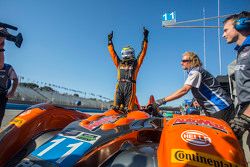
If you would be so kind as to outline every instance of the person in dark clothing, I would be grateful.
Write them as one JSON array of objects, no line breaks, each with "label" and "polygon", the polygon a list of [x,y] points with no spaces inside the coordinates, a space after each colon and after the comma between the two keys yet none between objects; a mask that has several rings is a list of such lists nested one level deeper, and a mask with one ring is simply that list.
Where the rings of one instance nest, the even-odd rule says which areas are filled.
[{"label": "person in dark clothing", "polygon": [[[5,109],[8,98],[13,97],[18,84],[18,79],[15,71],[11,65],[7,64],[4,63],[4,51],[5,37],[1,37],[0,35],[0,127],[5,113]],[[0,32],[7,33],[8,33],[6,29],[1,27],[0,28]],[[12,87],[11,84],[11,79],[13,82]]]},{"label": "person in dark clothing", "polygon": [[148,35],[149,31],[145,28],[144,29],[144,38],[142,43],[142,47],[141,51],[137,57],[136,59],[135,54],[135,53],[134,49],[130,46],[124,47],[121,52],[122,59],[119,58],[114,48],[112,40],[113,36],[113,30],[108,36],[108,49],[112,59],[117,69],[118,74],[117,77],[118,83],[117,81],[114,99],[113,109],[122,109],[127,112],[135,109],[136,107],[135,100],[136,102],[136,81],[139,70],[142,64],[146,54],[148,42]]},{"label": "person in dark clothing", "polygon": [[236,91],[238,103],[238,109],[236,117],[230,122],[231,127],[235,133],[238,139],[242,139],[242,135],[243,135],[245,131],[250,129],[250,12],[243,11],[242,13],[232,15],[228,17],[224,20],[224,31],[223,36],[228,44],[235,43],[238,45],[235,48],[237,55],[235,70]]}]

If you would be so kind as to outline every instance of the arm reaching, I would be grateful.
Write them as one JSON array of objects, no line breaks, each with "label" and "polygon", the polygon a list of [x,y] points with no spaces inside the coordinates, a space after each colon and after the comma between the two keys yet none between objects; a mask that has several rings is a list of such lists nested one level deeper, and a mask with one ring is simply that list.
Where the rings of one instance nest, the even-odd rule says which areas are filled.
[{"label": "arm reaching", "polygon": [[166,103],[167,102],[172,101],[181,97],[187,93],[188,93],[188,91],[193,87],[189,85],[184,85],[184,86],[175,92],[168,96],[158,100],[156,100],[156,105],[157,103],[159,107],[160,106]]}]

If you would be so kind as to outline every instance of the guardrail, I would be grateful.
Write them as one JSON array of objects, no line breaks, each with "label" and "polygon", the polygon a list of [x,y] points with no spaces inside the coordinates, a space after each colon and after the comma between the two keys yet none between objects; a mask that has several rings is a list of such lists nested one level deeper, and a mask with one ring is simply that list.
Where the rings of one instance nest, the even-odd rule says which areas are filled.
[{"label": "guardrail", "polygon": [[[7,103],[6,108],[6,109],[19,110],[24,110],[32,106],[33,105],[27,104],[21,104],[11,103]],[[105,111],[97,109],[82,108],[66,107],[64,108],[74,109],[82,112],[97,113],[102,113]]]}]

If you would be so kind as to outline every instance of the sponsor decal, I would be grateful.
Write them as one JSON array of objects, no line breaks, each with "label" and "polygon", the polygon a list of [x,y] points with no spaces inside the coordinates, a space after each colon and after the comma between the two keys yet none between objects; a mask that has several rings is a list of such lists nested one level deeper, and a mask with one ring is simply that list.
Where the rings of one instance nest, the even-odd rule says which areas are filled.
[{"label": "sponsor decal", "polygon": [[76,136],[80,134],[82,132],[75,130],[66,130],[60,133],[64,136]]},{"label": "sponsor decal", "polygon": [[195,125],[208,127],[214,129],[227,133],[227,132],[224,126],[223,126],[219,124],[214,123],[213,121],[207,120],[197,119],[189,118],[187,119],[177,118],[173,124],[174,125],[186,124],[190,124]]},{"label": "sponsor decal", "polygon": [[90,134],[84,133],[80,135],[75,138],[86,141],[96,141],[98,137],[97,135]]},{"label": "sponsor decal", "polygon": [[238,164],[230,161],[228,160],[223,159],[220,157],[205,153],[201,152],[197,152],[193,150],[179,149],[171,149],[171,163],[180,163],[188,165],[196,166],[209,167],[213,166],[214,167],[238,167],[242,166]]},{"label": "sponsor decal", "polygon": [[186,142],[192,145],[199,146],[209,146],[211,143],[211,138],[206,134],[202,132],[195,130],[187,130],[185,131],[181,134],[181,138]]},{"label": "sponsor decal", "polygon": [[102,136],[88,133],[75,130],[67,130],[65,131],[60,133],[59,136],[63,136],[64,137],[73,139],[82,141],[87,142],[91,144],[93,144]]},{"label": "sponsor decal", "polygon": [[44,144],[39,147],[30,154],[31,157],[36,157],[34,158],[39,159],[40,162],[47,161],[54,165],[50,165],[52,166],[58,166],[63,167],[74,166],[79,159],[83,156],[85,152],[89,150],[92,146],[92,144],[74,139],[73,138],[57,135],[57,136],[53,138]]},{"label": "sponsor decal", "polygon": [[111,123],[117,120],[118,117],[116,116],[106,116],[102,117],[99,119],[95,121],[93,121],[87,125],[82,125],[83,127],[91,131],[92,131],[96,128],[102,125],[103,124],[107,123]]},{"label": "sponsor decal", "polygon": [[27,110],[25,111],[18,116],[23,116],[27,115],[31,113],[31,110]]},{"label": "sponsor decal", "polygon": [[241,59],[242,58],[248,56],[248,52],[240,54]]},{"label": "sponsor decal", "polygon": [[[93,145],[101,136],[79,131],[73,130],[72,129],[72,133],[66,133],[66,134],[70,134],[71,136],[65,136],[61,133],[54,137],[50,140],[44,144],[39,147],[30,154],[31,156],[36,158],[41,159],[41,162],[45,162],[44,161],[52,163],[57,165],[58,166],[66,167],[69,166],[74,166],[79,159],[81,159],[86,152],[91,149]],[[74,132],[80,132],[77,136],[73,136],[71,135],[73,134],[77,134]]]},{"label": "sponsor decal", "polygon": [[245,70],[246,65],[236,65],[235,68],[236,71],[241,70]]},{"label": "sponsor decal", "polygon": [[13,124],[17,126],[17,127],[21,127],[25,122],[25,120],[20,118],[16,118],[12,120],[9,124]]}]

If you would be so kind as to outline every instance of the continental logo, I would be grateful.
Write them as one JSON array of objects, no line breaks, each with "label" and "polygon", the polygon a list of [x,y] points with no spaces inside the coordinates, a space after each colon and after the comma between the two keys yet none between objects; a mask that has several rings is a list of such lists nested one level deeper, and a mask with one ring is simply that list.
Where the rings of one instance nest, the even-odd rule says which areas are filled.
[{"label": "continental logo", "polygon": [[233,162],[228,161],[219,157],[213,155],[200,152],[192,151],[194,150],[178,149],[171,149],[171,163],[180,163],[188,165],[196,166],[209,167],[241,167],[240,165]]},{"label": "continental logo", "polygon": [[21,127],[25,122],[25,120],[20,118],[16,118],[12,120],[9,124],[13,124],[17,126],[17,127]]}]

